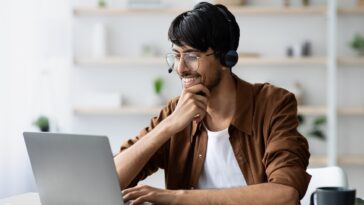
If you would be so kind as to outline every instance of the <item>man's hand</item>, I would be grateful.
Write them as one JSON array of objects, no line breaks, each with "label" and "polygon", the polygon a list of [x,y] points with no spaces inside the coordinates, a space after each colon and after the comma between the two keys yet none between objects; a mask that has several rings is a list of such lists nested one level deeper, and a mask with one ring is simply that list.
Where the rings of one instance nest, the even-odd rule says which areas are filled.
[{"label": "man's hand", "polygon": [[181,94],[176,108],[169,118],[174,126],[176,133],[184,128],[193,120],[200,122],[205,116],[208,103],[208,98],[210,94],[209,90],[202,84],[197,84],[190,87],[183,89],[182,94]]},{"label": "man's hand", "polygon": [[176,191],[161,189],[156,188],[145,185],[141,185],[139,186],[138,186],[123,190],[122,193],[125,202],[130,201],[132,205],[134,205],[141,204],[145,202],[149,202],[155,204],[174,204],[176,201],[177,191]]}]

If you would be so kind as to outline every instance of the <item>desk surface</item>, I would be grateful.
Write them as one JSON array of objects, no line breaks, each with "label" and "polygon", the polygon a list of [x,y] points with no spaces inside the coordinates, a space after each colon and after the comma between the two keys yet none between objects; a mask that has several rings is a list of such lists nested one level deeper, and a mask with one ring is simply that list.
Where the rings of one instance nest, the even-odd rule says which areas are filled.
[{"label": "desk surface", "polygon": [[38,193],[24,193],[26,194],[22,194],[14,196],[8,197],[9,198],[0,199],[0,205],[41,205]]}]

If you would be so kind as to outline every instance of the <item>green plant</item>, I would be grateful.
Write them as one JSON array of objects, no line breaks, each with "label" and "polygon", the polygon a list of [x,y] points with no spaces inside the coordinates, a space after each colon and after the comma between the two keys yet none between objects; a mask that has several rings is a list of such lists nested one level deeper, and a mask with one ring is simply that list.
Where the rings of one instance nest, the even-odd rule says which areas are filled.
[{"label": "green plant", "polygon": [[[314,119],[308,132],[307,135],[308,136],[317,138],[321,140],[325,140],[326,138],[325,132],[324,131],[324,127],[326,124],[326,117],[324,116],[319,116]],[[302,115],[298,115],[298,121],[300,125],[301,125],[305,123],[305,117]]]},{"label": "green plant", "polygon": [[38,117],[33,123],[33,125],[37,126],[42,132],[48,132],[49,130],[49,119],[45,116],[42,115]]},{"label": "green plant", "polygon": [[159,77],[155,79],[154,82],[154,90],[156,94],[161,94],[162,89],[164,84],[164,80],[160,77]]},{"label": "green plant", "polygon": [[356,34],[353,38],[350,43],[350,47],[354,49],[355,50],[357,50],[360,54],[364,54],[364,37],[358,34]]},{"label": "green plant", "polygon": [[360,198],[356,198],[355,203],[355,205],[364,205],[364,200]]},{"label": "green plant", "polygon": [[98,0],[98,6],[101,7],[105,7],[106,5],[106,1],[104,0]]}]

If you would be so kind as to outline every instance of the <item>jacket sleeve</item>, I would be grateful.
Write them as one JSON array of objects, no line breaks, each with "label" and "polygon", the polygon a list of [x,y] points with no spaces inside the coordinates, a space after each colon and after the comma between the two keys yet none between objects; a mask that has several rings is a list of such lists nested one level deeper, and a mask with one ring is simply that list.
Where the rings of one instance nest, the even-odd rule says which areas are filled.
[{"label": "jacket sleeve", "polygon": [[[132,187],[137,185],[139,181],[143,180],[148,176],[156,172],[159,168],[164,169],[167,165],[168,154],[169,146],[169,141],[162,145],[154,155],[150,157],[149,161],[147,163],[140,172],[131,182],[127,187]],[[168,105],[161,110],[158,116],[153,117],[150,121],[150,125],[141,130],[138,135],[131,139],[129,139],[123,143],[120,149],[120,153],[132,146],[136,143],[153,129],[163,120],[169,115],[173,112],[176,102],[177,101],[173,100],[168,103]]]},{"label": "jacket sleeve", "polygon": [[297,110],[297,103],[293,94],[281,89],[275,97],[274,96],[275,101],[271,114],[268,132],[266,142],[266,150],[263,159],[263,163],[266,168],[266,174],[268,178],[268,182],[281,184],[290,186],[294,188],[298,191],[300,199],[305,195],[311,176],[306,171],[309,161],[310,154],[308,150],[308,142],[297,130],[298,125]]}]

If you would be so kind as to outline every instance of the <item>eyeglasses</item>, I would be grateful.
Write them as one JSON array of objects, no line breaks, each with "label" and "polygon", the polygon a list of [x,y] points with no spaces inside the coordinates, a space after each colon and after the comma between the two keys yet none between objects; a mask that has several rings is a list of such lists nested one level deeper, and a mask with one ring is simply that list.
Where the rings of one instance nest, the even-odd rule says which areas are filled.
[{"label": "eyeglasses", "polygon": [[[174,53],[170,53],[166,55],[166,60],[170,70],[177,70],[178,67],[180,63],[181,58],[182,57],[184,65],[189,69],[192,71],[197,71],[199,67],[199,60],[202,56],[200,56],[194,53],[183,53],[181,57],[181,55],[181,54]],[[205,54],[204,56],[210,56],[214,54],[215,53]]]}]

